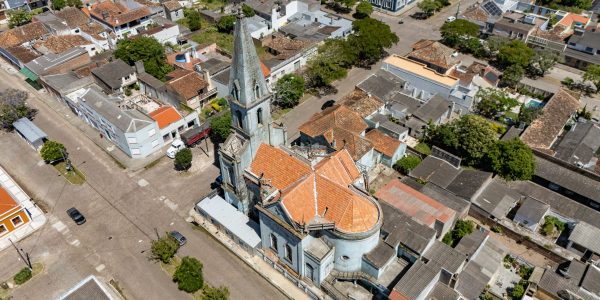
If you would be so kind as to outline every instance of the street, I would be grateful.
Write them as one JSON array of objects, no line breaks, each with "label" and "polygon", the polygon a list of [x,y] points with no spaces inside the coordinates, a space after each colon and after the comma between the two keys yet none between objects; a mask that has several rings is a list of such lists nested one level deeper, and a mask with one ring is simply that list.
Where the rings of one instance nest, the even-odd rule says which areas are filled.
[{"label": "street", "polygon": [[[39,230],[19,243],[19,247],[29,252],[34,262],[42,262],[45,266],[44,272],[13,292],[14,299],[53,299],[90,274],[94,274],[107,280],[114,279],[128,299],[182,299],[190,296],[179,290],[159,264],[149,259],[150,240],[170,230],[179,230],[189,241],[177,254],[197,257],[204,265],[204,279],[212,285],[229,287],[231,299],[282,299],[286,297],[204,231],[198,230],[184,220],[194,203],[210,191],[210,184],[217,175],[218,169],[212,164],[214,153],[208,157],[199,150],[194,148],[194,167],[190,174],[179,174],[173,170],[173,162],[165,157],[152,168],[132,173],[122,169],[101,149],[63,118],[74,118],[67,109],[58,113],[50,108],[44,101],[57,101],[42,93],[43,101],[31,93],[27,104],[38,110],[34,123],[47,133],[51,139],[59,141],[66,146],[73,164],[86,175],[86,183],[80,186],[68,184],[54,168],[43,163],[39,155],[14,133],[0,132],[0,163],[40,206],[48,211],[49,222]],[[8,279],[24,266],[15,251],[8,249],[0,253],[0,279]],[[31,87],[19,78],[0,70],[0,90],[9,87],[32,91]],[[87,224],[76,226],[64,211],[75,206],[87,217]]]},{"label": "street", "polygon": [[[413,7],[399,16],[393,16],[378,12],[374,12],[372,17],[388,24],[393,32],[397,34],[399,38],[399,42],[391,48],[386,50],[390,54],[404,55],[412,50],[411,45],[422,39],[432,39],[437,40],[441,38],[439,29],[449,16],[456,14],[457,7],[459,2],[454,2],[449,6],[442,9],[442,10],[426,20],[417,20],[408,16],[420,9]],[[315,113],[320,112],[321,105],[326,101],[332,99],[338,101],[344,96],[353,90],[357,84],[381,68],[381,61],[371,66],[370,70],[355,67],[348,71],[347,77],[333,83],[333,85],[339,91],[335,94],[322,97],[312,96],[307,99],[285,115],[279,121],[286,125],[288,132],[288,140],[293,141],[299,136],[298,127],[310,119]],[[460,1],[461,13],[468,7],[476,2],[475,0]],[[403,20],[403,24],[397,23],[401,19]]]}]

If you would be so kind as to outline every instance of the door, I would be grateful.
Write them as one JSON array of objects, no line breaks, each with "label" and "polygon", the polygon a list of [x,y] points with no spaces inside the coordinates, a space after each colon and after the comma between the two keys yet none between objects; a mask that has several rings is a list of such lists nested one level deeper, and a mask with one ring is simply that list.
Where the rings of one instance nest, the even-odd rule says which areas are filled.
[{"label": "door", "polygon": [[307,263],[306,265],[305,272],[305,276],[312,281],[314,281],[314,269],[311,265]]}]

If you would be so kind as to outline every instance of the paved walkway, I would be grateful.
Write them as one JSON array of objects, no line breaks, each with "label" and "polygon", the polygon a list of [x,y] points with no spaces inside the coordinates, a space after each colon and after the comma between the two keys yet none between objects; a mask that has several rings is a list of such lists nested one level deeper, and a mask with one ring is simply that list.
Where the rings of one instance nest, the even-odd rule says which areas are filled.
[{"label": "paved walkway", "polygon": [[[255,255],[252,255],[242,248],[221,231],[194,210],[194,209],[190,209],[190,216],[220,242],[268,281],[283,293],[291,299],[312,299],[297,286],[259,257]],[[315,287],[311,288],[311,290],[315,294],[320,295],[321,299],[328,299],[330,298],[319,289]]]}]

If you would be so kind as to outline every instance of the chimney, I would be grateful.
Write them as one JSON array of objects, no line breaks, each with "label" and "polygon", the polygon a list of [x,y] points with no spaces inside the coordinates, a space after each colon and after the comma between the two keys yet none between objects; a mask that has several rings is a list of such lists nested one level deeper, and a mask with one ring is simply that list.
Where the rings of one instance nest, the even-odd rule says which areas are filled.
[{"label": "chimney", "polygon": [[185,62],[188,63],[189,63],[191,59],[190,56],[190,52],[188,51],[186,51],[184,55],[185,55]]},{"label": "chimney", "polygon": [[136,71],[138,74],[145,73],[145,69],[143,61],[140,60],[135,62],[135,67]]}]

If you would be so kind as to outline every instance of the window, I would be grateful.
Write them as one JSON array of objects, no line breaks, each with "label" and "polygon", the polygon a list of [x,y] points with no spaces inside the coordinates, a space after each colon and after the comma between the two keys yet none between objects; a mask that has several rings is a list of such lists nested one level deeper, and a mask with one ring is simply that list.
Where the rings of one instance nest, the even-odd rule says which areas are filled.
[{"label": "window", "polygon": [[263,124],[263,117],[262,112],[263,114],[262,108],[259,108],[257,111],[257,123],[259,124]]},{"label": "window", "polygon": [[270,234],[270,238],[271,246],[270,244],[271,249],[275,250],[277,252],[278,249],[277,244],[277,237],[272,233]]},{"label": "window", "polygon": [[256,82],[255,80],[254,83],[254,88],[255,98],[257,101],[260,97],[260,91],[259,86]]},{"label": "window", "polygon": [[140,155],[140,153],[141,153],[139,148],[132,148],[131,150],[131,154],[134,155]]},{"label": "window", "polygon": [[7,230],[5,225],[0,225],[0,234],[3,234],[8,231],[9,230]]},{"label": "window", "polygon": [[127,137],[127,142],[131,144],[135,144],[137,143],[137,139],[134,137],[129,137],[128,139]]},{"label": "window", "polygon": [[130,79],[130,75],[128,75],[124,77],[125,80],[129,80]]},{"label": "window", "polygon": [[285,247],[285,259],[286,259],[290,262],[292,262],[292,249],[290,245],[288,244],[286,244]]},{"label": "window", "polygon": [[340,257],[342,258],[341,259],[344,261],[351,259],[348,257],[350,256],[344,255]]},{"label": "window", "polygon": [[170,140],[170,134],[167,134],[163,136],[163,141],[166,142],[169,140]]},{"label": "window", "polygon": [[148,136],[151,137],[155,135],[156,133],[155,129],[151,129],[148,133]]},{"label": "window", "polygon": [[153,148],[158,146],[159,144],[158,140],[154,140],[153,142],[152,140],[152,146]]},{"label": "window", "polygon": [[243,121],[242,114],[238,109],[236,112],[236,118],[238,125],[239,128],[242,129],[243,129]]},{"label": "window", "polygon": [[300,69],[300,60],[299,60],[295,62],[294,65],[294,69],[296,70]]},{"label": "window", "polygon": [[23,223],[23,221],[21,217],[22,216],[17,216],[11,219],[12,224],[15,226],[15,227],[22,223]]},{"label": "window", "polygon": [[184,126],[179,126],[181,127],[178,127],[177,131],[178,129],[178,133],[179,131],[180,133],[184,130]]},{"label": "window", "polygon": [[189,126],[190,128],[195,126],[195,120],[188,122],[187,124],[188,128]]}]

